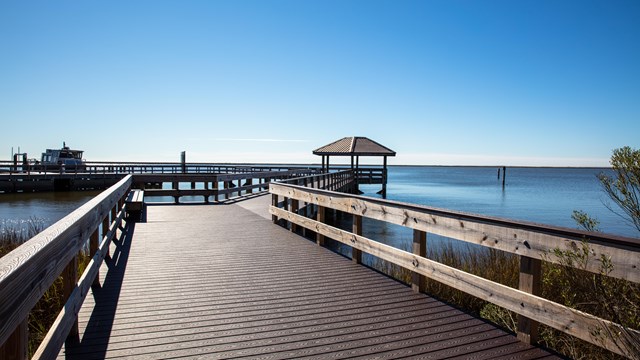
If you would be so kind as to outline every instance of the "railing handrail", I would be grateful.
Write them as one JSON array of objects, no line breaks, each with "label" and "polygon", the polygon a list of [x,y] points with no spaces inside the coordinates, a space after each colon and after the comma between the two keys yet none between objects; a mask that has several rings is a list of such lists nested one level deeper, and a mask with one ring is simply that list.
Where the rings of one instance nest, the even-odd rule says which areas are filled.
[{"label": "railing handrail", "polygon": [[[270,184],[270,192],[274,197],[270,211],[275,220],[283,218],[292,224],[316,231],[319,236],[326,236],[350,246],[356,251],[368,253],[407,269],[415,273],[435,280],[524,316],[620,354],[629,356],[630,351],[626,344],[619,344],[610,338],[598,337],[597,330],[616,333],[621,330],[621,325],[579,311],[540,297],[527,285],[519,290],[465,272],[445,265],[420,255],[395,248],[363,236],[361,226],[363,217],[387,222],[413,229],[415,245],[416,234],[431,233],[515,254],[521,257],[521,279],[523,274],[522,261],[529,259],[535,262],[545,261],[567,265],[554,255],[553,249],[578,250],[580,241],[588,240],[590,250],[598,260],[602,254],[610,259],[613,269],[609,276],[640,283],[640,239],[629,238],[491,217],[387,200],[354,195],[282,183]],[[319,206],[318,220],[310,219],[289,210],[278,208],[278,196]],[[323,212],[326,208],[352,214],[354,218],[354,232],[339,229],[325,224]],[[584,270],[600,273],[600,261],[595,261]],[[636,336],[640,336],[639,330],[626,329]],[[533,281],[541,281],[539,271]]]},{"label": "railing handrail", "polygon": [[341,174],[348,174],[352,173],[352,169],[347,169],[349,170],[344,170],[338,171],[331,173],[326,172],[322,173],[305,176],[288,179],[280,181],[279,183],[285,184],[289,184],[302,183],[306,178],[307,182],[309,180],[317,180],[327,176],[327,175],[334,176],[338,176]]},{"label": "railing handrail", "polygon": [[[598,232],[591,232],[582,230],[550,225],[478,214],[397,201],[343,193],[326,190],[308,188],[282,181],[274,185],[286,186],[317,194],[325,194],[332,197],[334,201],[345,198],[389,209],[400,209],[447,217],[461,221],[468,221],[483,224],[529,231],[551,236],[555,236],[564,240],[577,241],[588,239],[590,243],[596,243],[605,246],[620,246],[629,247],[640,251],[640,238],[634,238]],[[342,205],[320,204],[320,205],[353,214],[375,219],[370,212],[361,213],[350,206],[346,207]],[[424,223],[421,227],[418,223],[401,221],[398,225],[420,230],[424,229]],[[640,283],[640,266],[631,268],[639,274],[633,278]],[[523,250],[520,248],[516,250],[503,249],[515,254],[522,254],[517,250]],[[479,243],[478,245],[495,248],[493,245]],[[464,239],[458,239],[467,242],[472,242]],[[523,248],[529,248],[523,243]],[[382,221],[393,222],[388,220]]]},{"label": "railing handrail", "polygon": [[[86,244],[90,237],[94,237],[97,243],[97,230],[100,225],[114,226],[116,211],[119,206],[121,220],[124,200],[131,186],[132,176],[128,175],[74,211],[18,247],[0,259],[0,345],[4,344],[14,331],[28,317],[29,313],[44,293],[65,270],[67,266]],[[97,274],[98,263],[92,268],[93,274]],[[111,229],[109,233],[113,235],[116,229]],[[112,220],[107,221],[111,213]],[[89,285],[94,279],[88,279]],[[71,279],[75,284],[78,279]],[[103,229],[103,235],[108,229]]]}]

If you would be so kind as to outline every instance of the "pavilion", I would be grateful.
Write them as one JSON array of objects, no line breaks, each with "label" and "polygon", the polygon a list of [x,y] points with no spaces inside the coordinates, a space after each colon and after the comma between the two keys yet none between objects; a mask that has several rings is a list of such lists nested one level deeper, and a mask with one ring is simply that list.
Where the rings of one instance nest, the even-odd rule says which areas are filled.
[{"label": "pavilion", "polygon": [[[357,183],[365,182],[372,184],[382,184],[382,189],[379,193],[386,197],[387,172],[387,157],[396,155],[396,152],[366,137],[345,137],[312,151],[314,155],[322,156],[322,171],[329,171],[330,165],[330,156],[340,156],[344,157],[349,156],[351,159],[351,169],[355,171]],[[372,173],[369,168],[367,177],[359,166],[359,158],[362,156],[372,156],[383,157],[382,177],[372,177]]]}]

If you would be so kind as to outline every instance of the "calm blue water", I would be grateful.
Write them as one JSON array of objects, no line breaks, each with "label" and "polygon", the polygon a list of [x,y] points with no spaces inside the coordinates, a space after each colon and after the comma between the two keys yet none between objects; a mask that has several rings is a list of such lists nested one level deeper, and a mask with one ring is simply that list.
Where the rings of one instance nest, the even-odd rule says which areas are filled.
[{"label": "calm blue water", "polygon": [[[601,221],[600,227],[603,232],[635,237],[640,235],[635,228],[607,208],[606,204],[613,206],[602,189],[596,175],[602,172],[611,170],[576,168],[506,168],[506,186],[502,189],[502,181],[497,178],[497,168],[469,167],[391,167],[389,170],[388,199],[468,212],[574,228],[576,224],[571,217],[573,210],[582,210]],[[363,189],[368,197],[380,189],[375,186],[368,186]]]},{"label": "calm blue water", "polygon": [[[507,179],[505,189],[497,176],[497,168],[469,167],[409,167],[391,166],[389,170],[388,199],[499,217],[523,220],[573,228],[577,228],[571,216],[573,210],[583,210],[601,221],[600,227],[603,232],[633,237],[640,236],[635,228],[610,211],[605,205],[607,198],[596,177],[603,169],[529,168],[507,168]],[[22,221],[30,217],[42,219],[45,223],[52,224],[97,194],[93,192],[22,194],[0,194],[0,221]],[[410,241],[411,233],[396,229],[393,225],[378,223],[364,228],[376,234],[374,238],[389,237],[398,247]],[[361,190],[365,191],[366,196],[379,196],[374,193],[380,189],[379,185],[362,185]]]},{"label": "calm blue water", "polygon": [[[630,224],[607,208],[606,204],[610,205],[596,175],[602,172],[611,170],[577,168],[507,168],[506,186],[502,188],[502,180],[497,177],[497,168],[471,167],[390,167],[388,176],[387,199],[490,216],[534,222],[572,228],[577,228],[575,221],[571,217],[573,210],[583,210],[600,221],[600,230],[604,232],[631,237],[639,237],[640,233]],[[403,249],[410,251],[413,235],[411,230],[400,226],[364,218],[363,223],[363,236]],[[479,248],[431,234],[428,241],[432,250],[445,243],[449,243],[461,250]],[[380,185],[361,185],[360,189],[366,196],[381,197],[375,193],[381,189]],[[336,250],[350,257],[350,247],[337,244]],[[349,229],[348,218],[339,223],[345,229]],[[362,260],[369,265],[372,261],[370,256],[365,255]]]}]

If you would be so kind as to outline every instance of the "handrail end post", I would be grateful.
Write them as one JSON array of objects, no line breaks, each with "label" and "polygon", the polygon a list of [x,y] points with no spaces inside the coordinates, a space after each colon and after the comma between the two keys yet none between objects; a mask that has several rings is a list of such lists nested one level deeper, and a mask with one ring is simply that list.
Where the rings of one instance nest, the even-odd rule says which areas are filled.
[{"label": "handrail end post", "polygon": [[[525,256],[520,256],[519,290],[535,295],[540,296],[542,291],[541,260],[532,258]],[[528,344],[536,344],[538,339],[538,331],[539,323],[536,321],[522,315],[518,315],[517,332],[517,339]]]},{"label": "handrail end post", "polygon": [[[413,232],[413,246],[412,250],[413,254],[422,257],[426,257],[426,232],[420,230],[414,229]],[[426,277],[421,274],[416,272],[412,272],[412,290],[417,293],[424,293],[426,290]],[[416,262],[415,265],[419,266],[420,262]]]}]

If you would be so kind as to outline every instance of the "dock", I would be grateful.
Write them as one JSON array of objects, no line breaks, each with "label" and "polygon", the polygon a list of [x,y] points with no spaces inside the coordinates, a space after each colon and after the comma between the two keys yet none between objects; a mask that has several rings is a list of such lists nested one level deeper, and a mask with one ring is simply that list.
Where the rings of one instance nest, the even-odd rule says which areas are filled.
[{"label": "dock", "polygon": [[[542,262],[563,263],[553,255],[555,249],[570,251],[589,238],[589,251],[597,257],[606,256],[612,267],[607,277],[640,283],[640,240],[452,211],[356,195],[359,173],[355,170],[332,171],[270,169],[229,174],[129,174],[81,207],[0,259],[0,358],[26,358],[28,340],[27,321],[31,309],[57,279],[62,278],[66,303],[32,358],[38,359],[169,358],[394,358],[446,359],[453,358],[555,358],[554,354],[536,346],[539,325],[547,326],[632,359],[638,352],[632,340],[640,338],[639,331],[542,298]],[[520,258],[519,285],[515,289],[426,258],[427,237],[430,233],[512,254]],[[436,281],[513,312],[517,319],[517,332],[510,333],[426,294],[425,281]],[[413,246],[409,252],[363,236],[363,217],[413,230]],[[361,264],[365,253],[412,272],[411,284],[402,283]],[[148,203],[129,209],[133,193],[143,194],[145,198],[162,195],[176,201],[163,204]],[[325,247],[328,238],[351,248],[348,258]],[[347,228],[336,227],[327,221],[331,213],[352,221]],[[78,254],[86,251],[91,260],[79,275]],[[601,267],[595,260],[580,270],[598,273]],[[199,204],[180,202],[183,196],[203,199]],[[624,334],[630,338],[602,334]]]},{"label": "dock", "polygon": [[62,352],[60,358],[100,359],[125,357],[140,358],[173,358],[177,357],[286,359],[291,358],[397,358],[410,356],[419,358],[472,357],[479,359],[512,358],[554,358],[546,352],[521,342],[513,335],[424,294],[416,294],[407,286],[353,262],[346,258],[271,223],[268,196],[260,196],[248,200],[212,206],[196,205],[148,206],[146,222],[137,223],[113,246],[111,259],[106,261],[101,287],[89,295],[79,314],[81,334],[79,344]]}]

